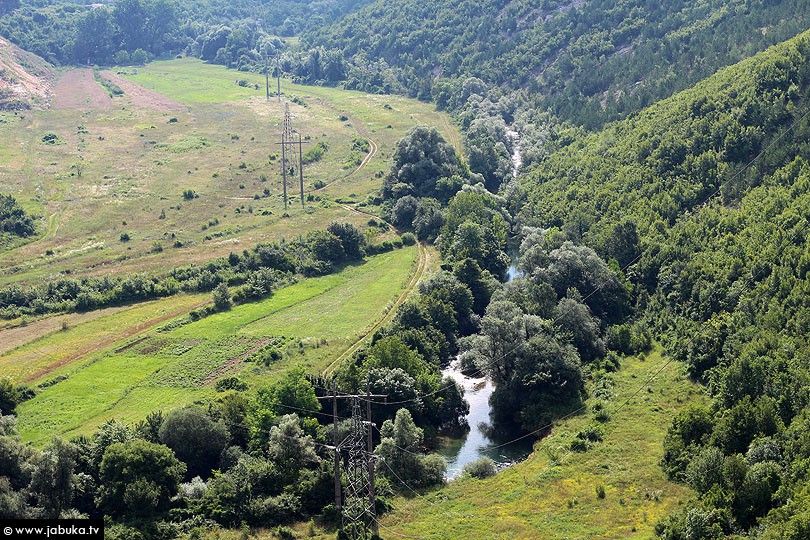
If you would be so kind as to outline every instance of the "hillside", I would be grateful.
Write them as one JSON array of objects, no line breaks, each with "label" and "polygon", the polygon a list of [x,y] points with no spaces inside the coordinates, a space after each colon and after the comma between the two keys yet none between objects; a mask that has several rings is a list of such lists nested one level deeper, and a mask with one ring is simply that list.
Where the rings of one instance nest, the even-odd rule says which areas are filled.
[{"label": "hillside", "polygon": [[45,103],[50,89],[56,77],[55,73],[49,64],[33,54],[26,52],[0,36],[0,110],[16,110],[27,109]]},{"label": "hillside", "polygon": [[528,91],[527,99],[541,109],[549,108],[559,117],[591,128],[624,116],[698,82],[721,67],[730,65],[806,29],[810,20],[810,4],[794,0],[761,1],[717,0],[650,2],[643,0],[551,0],[540,2],[521,0],[495,0],[454,2],[407,0],[392,2],[380,0],[335,24],[304,35],[308,44],[337,49],[352,60],[347,82],[350,86],[371,89],[376,80],[390,75],[408,94],[459,107],[470,93],[482,93],[470,77],[481,79],[494,102],[501,94],[518,89]]},{"label": "hillside", "polygon": [[666,438],[664,466],[671,477],[690,483],[700,495],[660,527],[664,538],[681,538],[698,523],[715,536],[751,530],[761,521],[764,538],[802,538],[805,508],[802,497],[810,481],[803,464],[809,455],[804,436],[810,403],[806,389],[810,368],[807,334],[808,247],[806,243],[810,197],[810,158],[806,141],[810,132],[810,34],[805,33],[724,71],[603,131],[575,138],[520,181],[520,188],[512,190],[512,207],[523,223],[552,229],[549,238],[559,235],[589,244],[621,268],[635,287],[637,316],[660,335],[670,352],[685,364],[690,376],[707,383],[713,405],[676,418]]},{"label": "hillside", "polygon": [[283,0],[271,2],[256,0],[204,0],[184,1],[162,0],[134,0],[106,3],[74,2],[70,0],[16,0],[0,8],[0,33],[22,48],[35,53],[57,65],[92,65],[129,64],[132,54],[136,53],[134,63],[142,63],[148,59],[181,53],[241,69],[263,65],[266,55],[273,55],[287,46],[282,39],[293,38],[306,29],[314,29],[339,21],[345,14],[355,11],[366,4],[369,0],[345,0],[337,2]]}]

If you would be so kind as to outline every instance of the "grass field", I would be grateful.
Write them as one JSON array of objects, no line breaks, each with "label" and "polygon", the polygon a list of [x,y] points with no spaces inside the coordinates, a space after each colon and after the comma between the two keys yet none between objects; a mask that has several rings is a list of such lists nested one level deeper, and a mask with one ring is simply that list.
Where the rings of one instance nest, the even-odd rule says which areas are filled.
[{"label": "grass field", "polygon": [[[32,242],[0,253],[0,285],[31,282],[71,272],[72,276],[161,270],[243,250],[259,242],[288,238],[342,219],[363,227],[369,218],[335,202],[362,203],[381,183],[381,174],[388,171],[395,142],[416,124],[436,125],[451,141],[459,140],[446,115],[419,101],[326,88],[297,86],[283,81],[283,96],[297,101],[290,104],[295,126],[306,138],[304,151],[322,141],[328,148],[322,159],[305,166],[305,190],[314,198],[301,209],[296,182],[289,185],[292,202],[286,213],[282,203],[278,140],[284,104],[264,98],[263,76],[230,70],[191,59],[178,59],[120,71],[125,80],[157,92],[180,103],[181,108],[167,108],[157,101],[152,108],[127,96],[113,98],[111,107],[27,111],[0,123],[0,136],[5,143],[0,150],[0,192],[13,194],[27,210],[39,216],[40,236]],[[370,141],[370,155],[351,149],[357,137]],[[54,145],[45,143],[42,138],[51,133],[59,137]],[[183,192],[193,190],[197,198],[184,199]],[[131,240],[120,241],[125,232]]]},{"label": "grass field", "polygon": [[[37,387],[37,396],[18,407],[20,431],[24,439],[42,445],[55,433],[65,437],[89,433],[111,417],[132,423],[157,409],[167,410],[215,395],[214,381],[226,375],[241,373],[241,377],[253,387],[275,380],[293,366],[303,366],[311,372],[320,371],[360,337],[392,306],[410,278],[419,249],[414,246],[378,255],[331,275],[309,279],[280,290],[265,300],[233,307],[229,310],[192,323],[182,316],[171,320],[159,316],[173,310],[185,313],[207,296],[184,296],[152,302],[100,318],[42,337],[0,357],[0,376],[14,373]],[[270,366],[242,361],[252,352],[269,343],[279,343],[283,358]],[[63,363],[65,352],[85,348],[89,352]],[[159,319],[162,324],[144,324]]]}]

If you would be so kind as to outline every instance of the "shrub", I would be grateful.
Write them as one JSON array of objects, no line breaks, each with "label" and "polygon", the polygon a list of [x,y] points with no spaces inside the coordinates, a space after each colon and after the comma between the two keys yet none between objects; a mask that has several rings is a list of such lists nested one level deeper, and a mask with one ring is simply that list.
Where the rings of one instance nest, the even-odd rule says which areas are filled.
[{"label": "shrub", "polygon": [[463,467],[463,472],[473,477],[480,479],[488,478],[493,476],[498,472],[494,461],[486,456],[484,456],[476,460],[468,463]]},{"label": "shrub", "polygon": [[183,196],[184,200],[191,200],[197,197],[199,197],[198,196],[195,191],[191,189],[188,189],[183,191]]},{"label": "shrub", "polygon": [[275,532],[276,537],[281,540],[295,540],[296,538],[295,534],[290,528],[286,527],[278,527]]},{"label": "shrub", "polygon": [[416,238],[413,234],[408,232],[409,233],[404,233],[401,237],[401,241],[403,245],[407,246],[411,246],[415,244],[416,242]]},{"label": "shrub", "polygon": [[121,242],[127,242],[131,239],[128,233],[122,233],[119,238]]},{"label": "shrub", "polygon": [[589,449],[589,445],[587,441],[579,438],[576,438],[570,442],[570,450],[574,452],[585,452]]},{"label": "shrub", "polygon": [[600,484],[595,488],[596,494],[599,499],[605,499],[606,494],[604,486]]},{"label": "shrub", "polygon": [[592,424],[582,429],[577,435],[577,438],[583,440],[591,442],[598,442],[603,440],[604,431],[602,427],[598,424]]},{"label": "shrub", "polygon": [[245,382],[234,376],[230,376],[219,380],[215,383],[215,388],[218,392],[222,392],[228,390],[244,391],[248,389],[248,386]]},{"label": "shrub", "polygon": [[217,310],[225,310],[231,307],[232,301],[228,287],[225,283],[221,283],[212,291],[212,299]]}]

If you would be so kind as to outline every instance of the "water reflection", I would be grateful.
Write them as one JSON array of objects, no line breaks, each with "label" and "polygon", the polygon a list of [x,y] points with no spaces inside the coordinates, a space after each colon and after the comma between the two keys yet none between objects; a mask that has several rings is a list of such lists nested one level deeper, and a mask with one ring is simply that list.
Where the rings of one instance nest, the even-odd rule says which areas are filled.
[{"label": "water reflection", "polygon": [[465,397],[470,406],[470,412],[466,419],[471,429],[459,438],[451,438],[441,452],[448,464],[446,477],[449,481],[459,476],[467,463],[474,461],[483,456],[489,457],[495,461],[499,469],[526,458],[532,451],[532,439],[528,438],[503,447],[496,447],[504,442],[494,438],[489,429],[490,417],[489,398],[494,390],[494,385],[486,377],[474,378],[465,376],[460,370],[459,360],[455,361],[442,371],[443,376],[449,376],[458,382],[465,390]]}]

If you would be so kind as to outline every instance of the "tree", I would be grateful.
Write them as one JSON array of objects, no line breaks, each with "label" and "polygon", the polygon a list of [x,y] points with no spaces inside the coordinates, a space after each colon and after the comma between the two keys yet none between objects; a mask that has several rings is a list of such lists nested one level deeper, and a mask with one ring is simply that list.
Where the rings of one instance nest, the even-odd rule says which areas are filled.
[{"label": "tree", "polygon": [[187,477],[192,478],[196,476],[207,478],[213,469],[217,467],[221,453],[227,445],[229,438],[228,430],[222,422],[215,422],[205,414],[203,410],[197,407],[188,407],[170,412],[160,427],[158,433],[160,441],[173,450],[175,454],[187,467]]},{"label": "tree", "polygon": [[394,225],[401,229],[410,229],[413,223],[417,212],[418,200],[411,195],[405,195],[397,200],[391,211],[391,219]]},{"label": "tree", "polygon": [[558,297],[565,297],[569,288],[575,288],[584,299],[584,301],[595,315],[612,322],[617,322],[629,312],[629,296],[625,287],[614,273],[592,248],[584,246],[577,246],[570,242],[565,242],[558,248],[548,253],[548,264],[544,267],[534,270],[533,278],[550,284],[554,289]]},{"label": "tree", "polygon": [[453,308],[456,325],[461,334],[469,334],[476,330],[471,318],[473,313],[472,309],[474,300],[469,288],[458,280],[454,274],[448,272],[440,271],[432,276],[426,281],[420,284],[419,290],[423,297],[431,297]]},{"label": "tree", "polygon": [[220,311],[230,309],[232,302],[231,295],[228,287],[226,283],[221,283],[215,287],[212,293],[212,298],[216,309]]},{"label": "tree", "polygon": [[18,390],[9,379],[2,379],[0,382],[0,414],[7,415],[11,415],[20,401],[20,394]]},{"label": "tree", "polygon": [[580,402],[583,382],[579,357],[574,348],[558,339],[550,322],[522,312],[516,304],[500,299],[491,303],[481,321],[479,334],[461,340],[462,363],[474,365],[491,377],[497,385],[491,399],[493,417],[499,427],[518,427],[525,430],[533,430],[549,422],[558,414],[577,406]]},{"label": "tree", "polygon": [[486,116],[473,120],[465,134],[469,156],[470,171],[483,175],[486,189],[496,193],[501,184],[511,176],[513,165],[511,159],[511,141],[507,135],[504,121],[499,117]]},{"label": "tree", "polygon": [[[366,377],[367,387],[371,393],[386,395],[388,400],[395,402],[411,402],[408,409],[419,412],[422,408],[422,403],[418,396],[415,379],[404,370],[400,368],[374,368],[369,370]],[[383,418],[392,418],[399,407],[395,406],[377,405],[384,410],[374,415]]]},{"label": "tree", "polygon": [[309,415],[314,415],[320,412],[320,406],[312,384],[307,378],[303,368],[296,368],[289,371],[282,379],[271,385],[257,390],[255,401],[250,412],[250,422],[252,426],[252,444],[258,448],[266,447],[268,433],[275,425],[278,418],[291,412]]},{"label": "tree", "polygon": [[57,518],[70,507],[77,481],[75,475],[77,449],[75,445],[55,437],[34,462],[30,488],[39,503],[45,510],[49,518]]},{"label": "tree", "polygon": [[573,344],[577,349],[582,360],[587,363],[602,357],[605,353],[604,343],[600,336],[599,320],[592,316],[587,306],[576,299],[570,298],[562,298],[558,304],[554,312],[556,323],[564,330],[570,333],[573,339]]},{"label": "tree", "polygon": [[17,236],[26,237],[33,235],[35,231],[33,219],[19,205],[13,196],[0,194],[0,233],[10,233]]},{"label": "tree", "polygon": [[415,377],[427,369],[427,366],[423,359],[415,352],[404,344],[401,338],[397,336],[388,336],[378,340],[368,349],[366,359],[364,363],[364,368],[369,369],[381,368],[392,369],[401,369],[411,377]]},{"label": "tree", "polygon": [[186,466],[177,459],[171,449],[163,445],[151,443],[139,439],[135,439],[124,443],[115,443],[107,449],[101,462],[100,471],[100,486],[96,500],[100,509],[110,516],[127,519],[154,519],[167,509],[171,497],[177,493],[178,487],[186,471]]},{"label": "tree", "polygon": [[412,220],[412,226],[419,240],[431,243],[435,241],[444,223],[444,216],[441,208],[441,204],[437,199],[431,198],[423,198],[418,201],[415,214]]},{"label": "tree", "polygon": [[115,4],[113,11],[113,16],[118,27],[121,33],[121,37],[123,41],[124,49],[130,52],[140,48],[148,47],[147,41],[145,33],[144,24],[147,19],[147,10],[142,0],[121,0]]},{"label": "tree", "polygon": [[295,413],[283,415],[279,420],[278,425],[271,427],[267,447],[267,455],[276,465],[286,479],[286,483],[293,483],[298,476],[300,470],[317,464],[319,459],[315,451],[315,446],[312,437],[305,434],[300,425],[299,416]]},{"label": "tree", "polygon": [[328,226],[327,231],[340,239],[344,252],[349,259],[358,259],[362,258],[362,249],[365,242],[365,238],[359,230],[353,225],[349,223],[333,222]]},{"label": "tree", "polygon": [[439,179],[456,175],[466,176],[460,160],[453,147],[445,141],[436,128],[430,127],[418,126],[409,131],[397,144],[394,152],[392,170],[384,180],[383,193],[384,198],[393,198],[393,185],[401,183],[411,187],[415,196],[420,197],[436,197],[436,186]]},{"label": "tree", "polygon": [[331,232],[322,230],[312,231],[306,237],[307,243],[315,259],[332,263],[341,262],[345,257],[346,253],[340,238]]},{"label": "tree", "polygon": [[383,475],[389,477],[393,483],[403,488],[402,481],[413,487],[424,487],[443,483],[446,464],[441,456],[423,456],[418,453],[424,437],[423,430],[415,425],[410,412],[406,409],[399,409],[396,414],[394,421],[386,420],[380,429],[381,441],[375,450],[380,459],[378,466],[379,472]]},{"label": "tree", "polygon": [[116,28],[111,11],[105,7],[98,7],[87,12],[85,16],[78,22],[74,39],[74,57],[81,62],[91,64],[103,64],[109,62],[115,50],[115,44],[114,37]]}]

